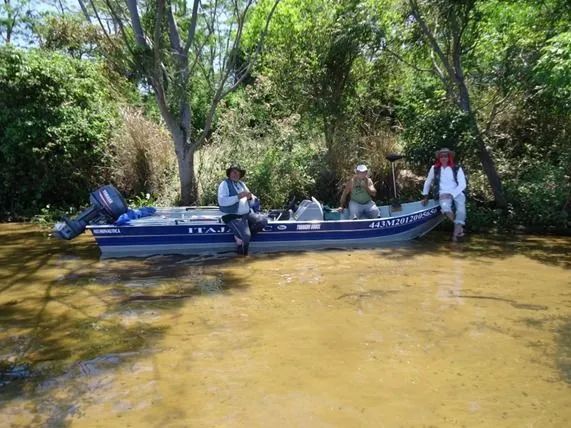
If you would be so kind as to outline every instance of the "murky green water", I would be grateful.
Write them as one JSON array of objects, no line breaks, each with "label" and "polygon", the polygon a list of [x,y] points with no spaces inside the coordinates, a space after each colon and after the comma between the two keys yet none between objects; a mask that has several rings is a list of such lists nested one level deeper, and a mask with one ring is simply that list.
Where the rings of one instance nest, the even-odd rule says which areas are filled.
[{"label": "murky green water", "polygon": [[69,244],[56,241],[33,225],[0,225],[0,426],[155,427],[259,426],[308,427],[404,426],[567,427],[571,418],[571,238],[506,238],[474,237],[455,247],[442,236],[388,249],[255,255],[246,259],[158,257],[141,260],[100,260],[93,240],[88,234]]}]

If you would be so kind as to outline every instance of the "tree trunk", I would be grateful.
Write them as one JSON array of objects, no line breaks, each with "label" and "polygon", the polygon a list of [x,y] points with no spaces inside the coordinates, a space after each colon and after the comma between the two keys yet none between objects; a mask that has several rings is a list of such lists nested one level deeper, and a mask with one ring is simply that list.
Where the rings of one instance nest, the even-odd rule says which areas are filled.
[{"label": "tree trunk", "polygon": [[174,142],[178,164],[180,184],[180,205],[187,206],[197,204],[198,198],[198,188],[197,181],[194,169],[194,160],[195,146],[188,143],[184,132],[179,131],[177,132],[171,132]]},{"label": "tree trunk", "polygon": [[493,160],[489,152],[486,148],[482,137],[479,133],[478,128],[473,131],[476,133],[478,155],[491,187],[495,200],[496,206],[503,209],[507,207],[507,201],[506,201],[501,180],[498,174]]},{"label": "tree trunk", "polygon": [[324,134],[326,146],[328,152],[332,152],[333,150],[335,138],[335,125],[333,121],[325,114],[323,116],[324,130]]},{"label": "tree trunk", "polygon": [[502,183],[490,153],[486,147],[477,122],[474,112],[472,111],[469,93],[463,79],[457,79],[457,85],[459,89],[459,106],[463,112],[467,115],[470,123],[470,127],[476,139],[476,146],[479,158],[492,190],[497,208],[507,208],[507,202],[503,190]]}]

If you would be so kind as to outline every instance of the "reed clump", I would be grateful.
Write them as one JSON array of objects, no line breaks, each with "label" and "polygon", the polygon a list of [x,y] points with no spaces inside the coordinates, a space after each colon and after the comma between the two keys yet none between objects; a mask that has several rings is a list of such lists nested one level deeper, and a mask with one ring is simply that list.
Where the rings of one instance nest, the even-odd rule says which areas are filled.
[{"label": "reed clump", "polygon": [[179,191],[179,186],[177,164],[171,137],[166,129],[146,117],[140,110],[129,107],[125,107],[120,110],[122,121],[122,126],[111,141],[109,154],[110,158],[109,165],[113,181],[121,192],[129,199],[146,200],[150,203],[164,206],[176,204]]}]

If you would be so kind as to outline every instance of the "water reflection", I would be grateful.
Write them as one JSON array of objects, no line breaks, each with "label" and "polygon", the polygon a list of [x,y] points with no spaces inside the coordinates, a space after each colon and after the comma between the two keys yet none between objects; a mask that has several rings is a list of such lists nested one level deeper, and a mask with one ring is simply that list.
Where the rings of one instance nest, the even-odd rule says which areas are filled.
[{"label": "water reflection", "polygon": [[228,255],[204,257],[154,257],[146,259],[102,260],[88,235],[68,244],[50,239],[47,232],[30,225],[0,225],[0,398],[0,410],[7,426],[107,426],[112,425],[155,426],[266,426],[334,426],[379,425],[379,421],[388,426],[518,426],[522,425],[565,426],[571,415],[568,390],[571,379],[571,302],[570,297],[571,238],[475,237],[458,246],[435,234],[423,241],[384,249],[257,255],[244,259]]}]

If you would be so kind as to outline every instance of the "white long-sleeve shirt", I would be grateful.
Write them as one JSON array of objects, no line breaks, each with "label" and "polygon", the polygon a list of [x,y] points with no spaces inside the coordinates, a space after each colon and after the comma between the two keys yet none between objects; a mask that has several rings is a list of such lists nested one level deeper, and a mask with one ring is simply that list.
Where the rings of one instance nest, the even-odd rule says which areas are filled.
[{"label": "white long-sleeve shirt", "polygon": [[[240,215],[247,214],[250,210],[250,206],[252,206],[256,198],[253,194],[251,200],[249,200],[245,197],[240,198],[236,195],[230,197],[230,194],[226,179],[220,183],[218,190],[218,202],[219,206],[232,206],[237,202],[239,203],[238,208],[236,214]],[[238,194],[243,191],[249,191],[246,185],[241,181],[236,182],[232,181],[232,184],[236,190],[236,193]]]},{"label": "white long-sleeve shirt", "polygon": [[[448,166],[446,167],[441,167],[440,174],[439,193],[442,194],[446,193],[452,195],[453,199],[466,189],[466,180],[465,175],[461,167],[457,170],[457,179],[458,183],[454,180],[454,176],[452,167]],[[434,166],[432,166],[425,181],[422,194],[426,196],[429,192],[434,179]]]}]

